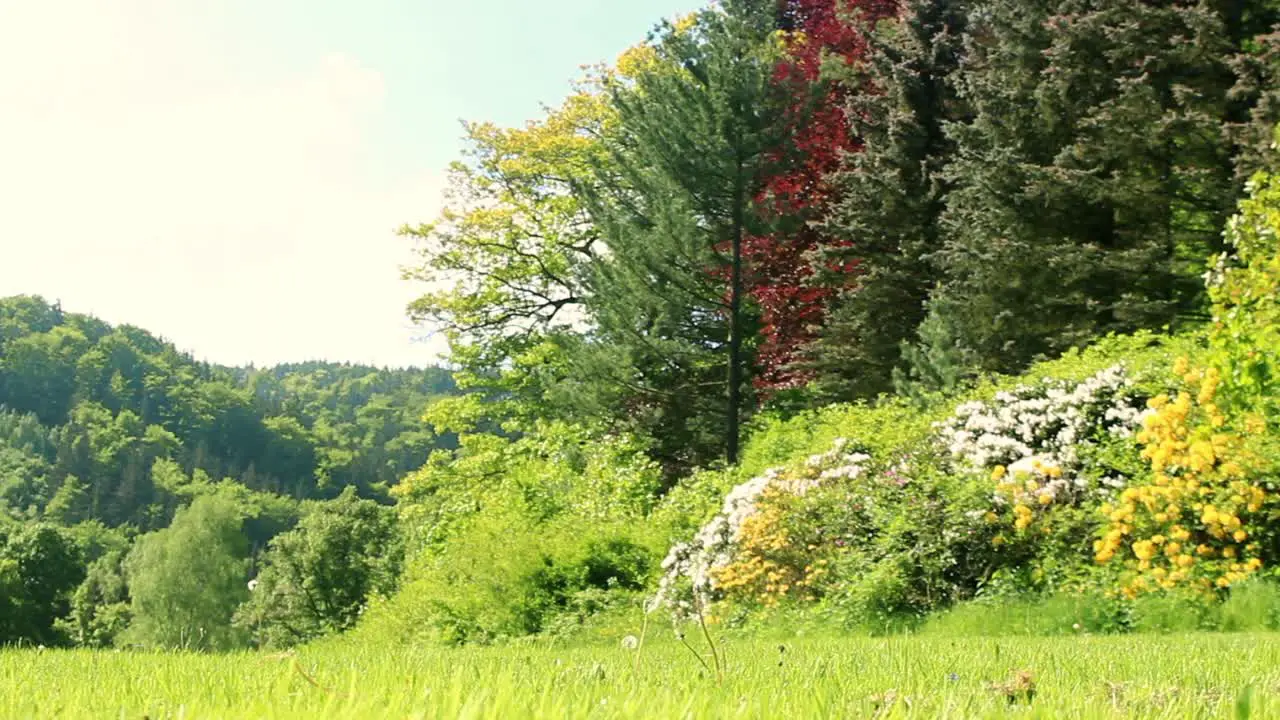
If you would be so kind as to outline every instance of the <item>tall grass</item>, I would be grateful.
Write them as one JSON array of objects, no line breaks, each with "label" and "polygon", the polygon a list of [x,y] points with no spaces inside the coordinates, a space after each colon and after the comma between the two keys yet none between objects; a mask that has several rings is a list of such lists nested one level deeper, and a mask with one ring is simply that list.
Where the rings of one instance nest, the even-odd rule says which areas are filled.
[{"label": "tall grass", "polygon": [[[783,643],[728,639],[724,648],[728,664],[723,683],[710,676],[672,639],[650,639],[639,662],[623,646],[567,649],[529,647],[385,650],[373,645],[332,642],[287,655],[215,655],[33,650],[0,652],[0,717],[252,718],[379,717],[515,718],[1072,717],[1266,717],[1280,715],[1280,635],[1260,634],[1180,635],[994,639],[931,637],[801,639]],[[1029,704],[997,686],[1025,670],[1036,691]]]}]

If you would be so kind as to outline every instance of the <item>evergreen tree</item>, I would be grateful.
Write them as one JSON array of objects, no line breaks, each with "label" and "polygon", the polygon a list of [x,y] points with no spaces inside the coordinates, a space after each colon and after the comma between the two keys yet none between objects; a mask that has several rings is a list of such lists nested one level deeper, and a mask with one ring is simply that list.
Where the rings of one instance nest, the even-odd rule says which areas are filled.
[{"label": "evergreen tree", "polygon": [[1232,111],[1228,118],[1227,131],[1235,146],[1234,166],[1236,186],[1241,186],[1257,171],[1275,171],[1276,167],[1275,143],[1273,130],[1280,122],[1280,26],[1276,31],[1250,38],[1232,62],[1236,75],[1236,84],[1231,91]]},{"label": "evergreen tree", "polygon": [[814,388],[822,399],[841,400],[873,396],[889,389],[893,369],[899,364],[901,343],[913,336],[924,315],[924,305],[935,276],[928,256],[939,248],[941,233],[939,222],[948,185],[941,174],[954,146],[944,131],[944,123],[963,119],[964,108],[949,82],[958,65],[968,0],[909,0],[894,20],[882,22],[869,37],[867,59],[841,79],[849,88],[848,118],[859,149],[849,154],[833,180],[840,198],[822,226],[835,242],[825,248],[817,263],[825,279],[840,291],[820,336],[807,350],[815,373]]},{"label": "evergreen tree", "polygon": [[948,316],[943,324],[956,334],[944,340],[976,371],[1013,371],[1041,356],[1051,356],[1103,334],[1165,325],[1198,307],[1200,258],[1220,245],[1220,231],[1231,203],[1227,150],[1220,131],[1231,77],[1226,66],[1229,47],[1221,14],[1201,2],[1133,2],[1129,0],[992,0],[971,12],[965,57],[954,79],[961,98],[972,108],[972,119],[948,127],[958,149],[945,177],[955,188],[947,197],[942,248],[934,254],[942,280],[930,299],[930,312]]},{"label": "evergreen tree", "polygon": [[[662,25],[652,46],[653,65],[627,83],[613,85],[613,98],[619,117],[619,132],[610,142],[620,170],[599,176],[592,204],[596,221],[605,231],[610,258],[596,268],[591,281],[599,335],[626,348],[628,354],[656,359],[658,372],[632,365],[623,372],[640,371],[627,380],[641,396],[663,397],[680,404],[692,398],[668,395],[683,388],[705,396],[704,376],[711,367],[724,374],[723,450],[730,463],[737,460],[741,420],[746,410],[753,314],[744,291],[743,243],[749,235],[763,234],[754,205],[771,152],[780,145],[778,117],[782,106],[771,79],[778,52],[773,42],[777,5],[767,0],[727,0],[718,7],[699,12],[686,22]],[[669,385],[668,371],[683,378]]]}]

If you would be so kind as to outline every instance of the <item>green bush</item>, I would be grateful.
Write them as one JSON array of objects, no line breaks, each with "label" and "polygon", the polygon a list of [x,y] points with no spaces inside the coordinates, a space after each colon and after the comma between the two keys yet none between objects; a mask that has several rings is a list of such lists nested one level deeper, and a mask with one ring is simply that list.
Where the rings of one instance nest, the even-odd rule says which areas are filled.
[{"label": "green bush", "polygon": [[481,514],[439,554],[420,555],[411,566],[401,591],[390,601],[373,603],[359,632],[385,639],[416,639],[445,644],[490,643],[547,631],[573,617],[575,623],[611,604],[596,591],[635,591],[649,585],[666,538],[655,538],[644,525],[619,522],[585,522],[573,517],[538,525],[518,511],[490,511]]},{"label": "green bush", "polygon": [[1250,197],[1242,202],[1240,213],[1229,222],[1226,237],[1235,255],[1225,254],[1213,260],[1207,274],[1209,295],[1213,302],[1213,322],[1210,338],[1214,361],[1224,375],[1226,395],[1240,407],[1258,411],[1273,419],[1280,408],[1280,300],[1280,176],[1259,173],[1249,184]]},{"label": "green bush", "polygon": [[1217,624],[1216,607],[1203,596],[1174,590],[1140,595],[1130,602],[1131,629],[1138,632],[1157,633],[1179,633],[1214,630]]},{"label": "green bush", "polygon": [[1233,587],[1229,595],[1218,610],[1219,622],[1219,629],[1229,632],[1244,632],[1280,629],[1280,588],[1273,582],[1254,579]]},{"label": "green bush", "polygon": [[357,497],[354,487],[348,486],[335,500],[306,503],[304,515],[295,529],[275,536],[258,561],[258,573],[250,583],[250,598],[237,609],[234,624],[252,635],[258,645],[287,646],[302,643],[325,634],[346,630],[354,625],[371,595],[389,595],[394,591],[402,569],[404,552],[403,542],[393,509]]}]

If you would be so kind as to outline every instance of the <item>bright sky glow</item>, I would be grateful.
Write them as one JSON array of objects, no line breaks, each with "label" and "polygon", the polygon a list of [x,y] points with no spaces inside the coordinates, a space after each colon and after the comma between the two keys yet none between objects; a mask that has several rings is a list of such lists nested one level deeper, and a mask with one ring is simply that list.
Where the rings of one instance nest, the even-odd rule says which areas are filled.
[{"label": "bright sky glow", "polygon": [[697,6],[693,0],[622,3],[615,0],[371,0],[349,3],[326,0],[0,0],[0,295],[35,294],[62,301],[64,309],[147,328],[203,359],[235,365],[323,359],[397,366],[430,364],[443,346],[426,328],[411,328],[403,307],[424,288],[399,280],[399,266],[413,259],[408,244],[393,233],[397,226],[431,219],[438,207],[445,165],[458,154],[459,118],[521,123],[564,95],[580,64],[605,60],[642,38],[654,20]]}]

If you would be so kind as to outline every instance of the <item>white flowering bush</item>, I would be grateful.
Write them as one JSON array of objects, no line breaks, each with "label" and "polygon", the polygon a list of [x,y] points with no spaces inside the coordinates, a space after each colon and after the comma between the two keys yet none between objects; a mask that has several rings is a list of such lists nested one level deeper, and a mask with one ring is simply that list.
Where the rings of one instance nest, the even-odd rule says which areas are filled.
[{"label": "white flowering bush", "polygon": [[717,597],[716,573],[734,562],[743,531],[749,520],[760,512],[759,502],[767,491],[783,492],[795,496],[801,496],[833,479],[855,479],[864,471],[870,455],[848,450],[848,440],[841,438],[835,441],[830,451],[807,458],[802,467],[793,471],[774,468],[734,487],[726,496],[719,512],[697,532],[692,540],[672,546],[662,564],[662,575],[657,592],[646,607],[649,612],[666,606],[679,621],[694,617]]},{"label": "white flowering bush", "polygon": [[[1140,397],[1122,365],[1114,365],[1077,384],[1051,379],[1001,392],[988,402],[976,401],[959,405],[952,417],[936,426],[939,440],[953,458],[971,470],[989,470],[999,467],[1023,471],[1029,475],[1043,475],[1054,467],[1063,476],[1078,468],[1081,448],[1093,443],[1100,433],[1129,438],[1140,427],[1146,411]],[[1071,485],[1065,481],[1044,492],[1054,493]]]}]

